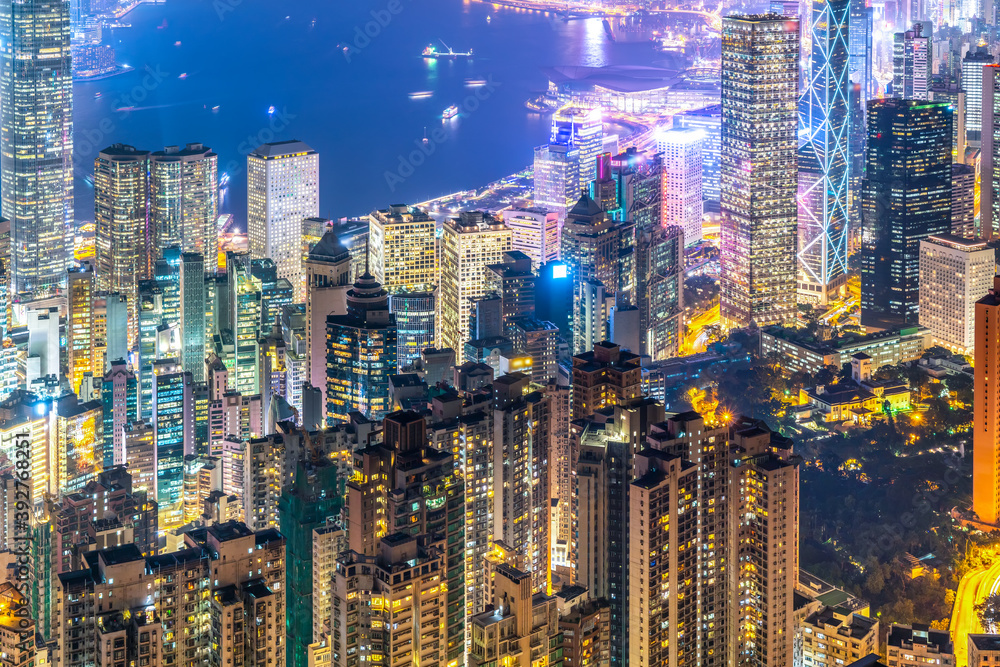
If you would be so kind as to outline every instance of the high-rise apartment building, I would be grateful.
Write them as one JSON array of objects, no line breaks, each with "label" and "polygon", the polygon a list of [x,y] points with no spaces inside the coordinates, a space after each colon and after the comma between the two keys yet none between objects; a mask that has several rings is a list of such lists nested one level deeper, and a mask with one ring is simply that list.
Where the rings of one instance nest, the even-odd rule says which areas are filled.
[{"label": "high-rise apartment building", "polygon": [[[956,664],[954,646],[948,631],[935,629],[919,624],[910,625],[892,624],[887,639],[887,667],[923,667],[927,665],[940,665],[944,667],[952,667]],[[969,660],[968,665],[972,667],[978,664]],[[974,636],[969,634],[970,639]],[[874,648],[870,651],[875,652]]]},{"label": "high-rise apartment building", "polygon": [[117,360],[109,363],[109,370],[103,377],[101,396],[103,408],[103,466],[105,470],[115,465],[123,465],[132,454],[126,447],[126,430],[130,424],[138,421],[138,384],[135,373],[130,370],[124,360]]},{"label": "high-rise apartment building", "polygon": [[603,149],[603,129],[601,109],[585,107],[574,104],[569,104],[558,109],[553,113],[551,125],[550,144],[563,145],[577,150],[579,154],[579,166],[576,190],[580,192],[589,188],[590,182],[595,179],[596,173],[597,158]]},{"label": "high-rise apartment building", "polygon": [[609,292],[616,292],[620,284],[619,254],[621,241],[618,227],[589,195],[583,195],[568,213],[562,229],[561,242],[561,259],[570,269],[573,279],[577,284],[590,280],[600,281]]},{"label": "high-rise apartment building", "polygon": [[915,23],[911,30],[894,34],[893,51],[893,71],[892,92],[894,97],[909,100],[927,100],[932,61],[932,55],[930,45],[930,37],[923,34],[923,24]]},{"label": "high-rise apartment building", "polygon": [[985,242],[945,234],[931,236],[920,242],[919,273],[919,324],[930,329],[935,343],[949,348],[959,354],[973,354],[975,342],[975,303],[992,288],[996,265],[995,252]]},{"label": "high-rise apartment building", "polygon": [[293,286],[297,301],[302,300],[305,287],[302,274],[301,241],[303,220],[319,216],[319,154],[303,142],[294,140],[260,145],[247,158],[248,191],[247,198],[247,219],[250,255],[256,259],[270,258],[276,263],[278,277],[287,279]]},{"label": "high-rise apartment building", "polygon": [[1000,413],[994,408],[1000,396],[1000,276],[994,278],[994,288],[975,304],[974,392],[975,399],[973,409],[974,426],[973,455],[973,496],[972,509],[981,521],[991,524],[1000,523]]},{"label": "high-rise apartment building", "polygon": [[511,250],[512,237],[511,231],[500,219],[481,211],[463,211],[458,218],[451,218],[444,221],[441,243],[441,272],[438,327],[440,332],[438,342],[440,346],[455,350],[457,364],[464,361],[464,346],[467,341],[475,338],[470,325],[474,302],[486,296],[485,267],[502,263],[506,252]]},{"label": "high-rise apartment building", "polygon": [[579,186],[581,165],[580,150],[563,144],[548,144],[535,148],[534,152],[533,199],[536,206],[556,213],[558,219],[562,220],[582,192]]},{"label": "high-rise apartment building", "polygon": [[816,600],[810,603],[814,610],[807,610],[805,618],[797,624],[796,631],[801,633],[802,653],[801,658],[804,664],[814,665],[818,667],[836,667],[840,665],[849,665],[866,656],[879,651],[879,622],[858,610],[853,610],[850,605],[832,606],[824,606]]},{"label": "high-rise apartment building", "polygon": [[982,71],[985,66],[994,63],[994,59],[987,46],[979,46],[969,49],[962,61],[961,85],[966,94],[966,117],[965,122],[967,137],[967,144],[971,147],[980,147],[982,139],[983,97],[983,78]]},{"label": "high-rise apartment building", "polygon": [[149,160],[148,153],[123,144],[116,144],[99,152],[94,165],[95,237],[96,264],[95,269],[96,290],[120,294],[125,297],[128,311],[130,345],[134,345],[137,339],[137,319],[138,281],[152,277],[154,249],[147,208]]},{"label": "high-rise apartment building", "polygon": [[548,262],[558,260],[560,256],[560,225],[558,213],[544,208],[535,207],[521,208],[516,207],[503,212],[504,223],[511,229],[512,239],[512,249],[522,252],[532,259],[532,266],[536,268]]},{"label": "high-rise apartment building", "polygon": [[69,3],[62,0],[42,0],[30,3],[12,1],[0,3],[0,163],[1,216],[11,221],[11,290],[14,294],[31,292],[36,296],[64,284],[70,253],[67,242],[73,218],[73,96],[71,62],[71,33]]},{"label": "high-rise apartment building", "polygon": [[641,397],[641,368],[639,355],[622,350],[618,345],[605,341],[594,346],[593,350],[573,356],[572,383],[573,387],[571,419],[578,419],[589,415],[602,408],[628,405],[634,400]]},{"label": "high-rise apartment building", "polygon": [[191,143],[182,148],[174,145],[150,154],[150,221],[156,248],[179,246],[183,252],[202,254],[214,267],[218,252],[218,156],[203,144]]},{"label": "high-rise apartment building", "polygon": [[[383,443],[354,451],[354,475],[347,486],[348,546],[351,551],[342,557],[333,591],[333,618],[340,620],[334,638],[334,665],[348,665],[347,657],[366,650],[364,644],[381,647],[380,665],[400,665],[419,660],[420,664],[456,667],[464,656],[466,636],[464,514],[466,510],[464,487],[452,453],[428,446],[426,421],[414,412],[397,412],[385,417]],[[359,632],[353,635],[346,622],[350,602],[362,592],[358,589],[352,597],[352,584],[365,587],[364,570],[350,570],[353,563],[373,564],[393,574],[392,578],[379,577],[376,569],[367,570],[377,581],[367,580],[367,589],[389,603],[375,606],[358,615]],[[436,620],[425,626],[423,622],[432,615]],[[341,575],[354,581],[341,581]]]},{"label": "high-rise apartment building", "polygon": [[851,3],[847,0],[826,0],[813,3],[809,26],[811,37],[810,70],[803,94],[799,127],[805,134],[805,142],[798,151],[798,291],[801,299],[826,304],[831,292],[845,285],[848,271],[848,223],[850,114],[848,101],[850,89],[848,28]]},{"label": "high-rise apartment building", "polygon": [[782,322],[794,316],[796,308],[797,186],[797,115],[799,72],[799,22],[791,17],[767,16],[730,16],[723,20],[722,51],[722,141],[721,312],[724,325],[743,326],[753,322],[760,326]]},{"label": "high-rise apartment building", "polygon": [[285,663],[285,540],[274,528],[254,533],[241,523],[229,522],[185,532],[183,548],[171,554],[143,556],[135,544],[88,552],[82,569],[59,574],[58,632],[54,661],[65,667],[80,667],[91,664],[118,665],[122,659],[114,655],[147,656],[151,664],[171,664],[188,667],[207,663],[244,665],[248,667],[282,667]]},{"label": "high-rise apartment building", "polygon": [[369,215],[369,249],[371,274],[391,294],[403,292],[432,292],[437,283],[436,234],[436,222],[422,210],[404,205],[393,205],[388,208],[374,211]]},{"label": "high-rise apartment building", "polygon": [[863,326],[884,327],[917,323],[919,307],[919,242],[929,236],[949,233],[951,223],[951,134],[952,112],[950,105],[909,100],[888,99],[871,101],[868,106],[868,139],[862,208],[862,262],[861,317]]},{"label": "high-rise apartment building", "polygon": [[657,138],[657,151],[661,158],[662,191],[660,200],[661,218],[663,226],[677,226],[683,230],[683,240],[685,247],[699,244],[702,238],[703,192],[702,186],[703,172],[703,148],[706,141],[704,133],[695,129],[672,129],[661,132]]}]

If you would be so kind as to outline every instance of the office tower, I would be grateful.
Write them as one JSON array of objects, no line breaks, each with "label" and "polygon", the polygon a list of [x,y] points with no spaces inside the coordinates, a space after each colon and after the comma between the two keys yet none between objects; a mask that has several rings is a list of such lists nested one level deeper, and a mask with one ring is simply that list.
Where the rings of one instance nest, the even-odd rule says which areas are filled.
[{"label": "office tower", "polygon": [[620,234],[613,222],[593,199],[588,195],[583,195],[568,213],[562,230],[561,241],[561,261],[569,266],[573,280],[577,284],[590,280],[600,281],[609,293],[617,292],[619,285],[619,266]]},{"label": "office tower", "polygon": [[657,361],[678,356],[683,335],[683,318],[684,314],[683,293],[685,264],[684,259],[684,249],[686,237],[679,226],[654,227],[639,233],[637,247],[637,262],[638,286],[637,292],[638,322],[638,334],[641,347],[639,351]]},{"label": "office tower", "polygon": [[551,123],[550,144],[569,146],[579,152],[579,166],[576,190],[578,192],[588,189],[591,181],[595,180],[597,159],[603,148],[603,130],[601,109],[584,107],[573,104],[569,104],[556,110],[553,114]]},{"label": "office tower", "polygon": [[104,300],[105,304],[105,333],[106,351],[105,356],[106,364],[118,359],[124,359],[128,356],[129,346],[127,334],[128,330],[128,300],[124,295],[116,293],[105,294]]},{"label": "office tower", "polygon": [[125,435],[126,468],[133,480],[133,487],[137,492],[141,491],[151,498],[155,498],[156,486],[156,466],[155,431],[149,423],[140,420],[136,422],[126,424],[124,431]]},{"label": "office tower", "polygon": [[391,295],[401,292],[428,292],[433,290],[437,282],[437,264],[435,246],[435,220],[420,209],[403,205],[394,205],[386,209],[374,210],[369,217],[369,248],[371,273]]},{"label": "office tower", "polygon": [[514,317],[533,314],[535,310],[535,276],[532,270],[531,258],[516,249],[503,253],[503,259],[501,263],[488,265],[485,269],[486,292],[499,300],[501,331],[495,335],[504,335],[504,326]]},{"label": "office tower", "polygon": [[560,231],[559,216],[557,212],[538,207],[515,207],[503,212],[504,223],[511,229],[512,249],[523,253],[532,259],[532,267],[536,268],[548,262],[558,260],[560,252]]},{"label": "office tower", "polygon": [[308,383],[320,390],[323,399],[322,404],[324,411],[326,403],[327,357],[325,331],[326,319],[329,315],[346,313],[346,293],[349,289],[352,263],[351,252],[340,240],[335,232],[331,230],[324,234],[321,240],[310,252],[305,263],[306,281],[305,320],[306,350],[308,362]]},{"label": "office tower", "polygon": [[229,310],[228,314],[234,349],[234,370],[233,385],[237,391],[245,395],[258,394],[260,389],[259,366],[257,361],[259,350],[258,340],[261,318],[261,284],[252,273],[252,259],[248,255],[229,252],[227,256],[227,271],[229,292],[228,301]]},{"label": "office tower", "polygon": [[859,84],[853,84],[849,95],[850,113],[849,139],[848,196],[848,204],[847,231],[849,248],[852,252],[858,248],[860,235],[861,206],[862,192],[861,186],[864,173],[865,155],[867,139],[867,130],[865,116],[867,101],[862,98],[861,88]]},{"label": "office tower", "polygon": [[49,434],[53,455],[52,468],[62,492],[72,493],[78,491],[97,476],[103,470],[103,407],[101,402],[96,400],[80,402],[73,395],[66,400],[60,401],[50,413],[54,413],[53,428]]},{"label": "office tower", "polygon": [[578,198],[581,191],[580,184],[581,159],[579,150],[563,144],[547,144],[534,149],[533,198],[535,206],[556,213],[558,219],[562,220]]},{"label": "office tower", "polygon": [[894,97],[910,100],[927,100],[932,57],[930,46],[930,37],[922,34],[923,28],[922,23],[915,23],[911,30],[894,34],[894,39],[892,92]]},{"label": "office tower", "polygon": [[96,288],[101,291],[117,293],[125,297],[128,308],[129,344],[134,345],[137,334],[135,327],[137,320],[137,281],[152,277],[154,248],[147,207],[149,153],[123,144],[116,144],[98,153],[94,166],[95,240],[96,259],[95,274]]},{"label": "office tower", "polygon": [[987,46],[978,46],[969,49],[962,61],[961,86],[966,94],[966,113],[965,122],[968,146],[976,148],[981,146],[983,125],[982,124],[984,105],[983,92],[983,68],[995,62]]},{"label": "office tower", "polygon": [[180,371],[173,362],[166,362],[153,364],[154,373],[152,422],[155,432],[156,470],[157,478],[156,499],[159,506],[160,524],[161,529],[169,530],[183,525],[183,464],[185,454],[194,453],[193,417],[193,382],[190,373]]},{"label": "office tower", "polygon": [[[278,521],[281,532],[286,538],[287,584],[286,595],[289,600],[295,600],[295,604],[289,604],[287,611],[287,665],[306,667],[307,648],[313,641],[314,620],[313,615],[314,586],[313,537],[314,529],[325,524],[328,518],[339,515],[343,503],[337,465],[327,458],[319,456],[314,444],[306,457],[305,451],[290,471],[292,482],[284,486],[278,505]],[[278,486],[282,485],[279,477]]]},{"label": "office tower", "polygon": [[375,421],[385,416],[391,409],[388,388],[389,376],[397,372],[397,331],[395,318],[389,311],[389,294],[367,271],[347,293],[346,315],[328,315],[326,322],[327,357],[326,390],[327,424],[332,425],[350,422],[350,413],[356,411]]},{"label": "office tower", "polygon": [[610,320],[615,307],[615,294],[607,291],[602,283],[594,278],[575,283],[574,289],[572,310],[570,314],[572,323],[570,342],[571,342],[571,351],[584,352],[610,337]]},{"label": "office tower", "polygon": [[126,427],[138,420],[138,385],[136,377],[123,360],[110,362],[108,371],[102,378],[101,397],[103,408],[103,467],[106,471],[113,466],[126,464],[127,457],[126,440]]},{"label": "office tower", "polygon": [[796,201],[797,179],[796,133],[797,123],[799,26],[796,20],[778,17],[734,17],[723,20],[722,55],[722,137],[721,314],[725,326],[743,326],[752,322],[760,326],[781,322],[794,317],[796,308]]},{"label": "office tower", "polygon": [[297,302],[303,300],[304,283],[302,279],[301,250],[302,220],[319,216],[319,154],[301,141],[285,141],[261,145],[247,157],[248,192],[247,219],[250,255],[256,259],[270,258],[276,263],[278,277],[287,279],[294,287]]},{"label": "office tower", "polygon": [[408,372],[419,365],[420,353],[427,348],[435,347],[435,326],[436,314],[435,297],[433,292],[408,292],[389,295],[389,310],[396,322],[397,344],[397,372],[401,373]]},{"label": "office tower", "polygon": [[458,217],[444,220],[441,242],[441,274],[439,296],[439,332],[438,341],[441,346],[455,350],[457,364],[464,361],[464,344],[473,337],[470,324],[473,302],[486,296],[485,267],[502,262],[504,254],[511,249],[511,231],[500,219],[481,211],[462,211]]},{"label": "office tower", "polygon": [[204,382],[205,373],[206,343],[205,338],[206,328],[205,317],[207,304],[205,290],[205,264],[203,255],[196,253],[183,253],[181,257],[180,275],[181,327],[181,343],[182,347],[181,362],[185,371],[190,372],[195,382]]},{"label": "office tower", "polygon": [[[887,638],[887,652],[889,661],[901,667],[918,667],[929,664],[955,665],[955,650],[949,632],[915,624],[911,626],[893,623]],[[968,665],[978,665],[969,659]],[[870,652],[876,652],[874,648]]]},{"label": "office tower", "polygon": [[977,237],[975,201],[976,197],[976,168],[972,165],[953,163],[952,168],[951,219],[951,232],[957,236],[971,239]]},{"label": "office tower", "polygon": [[703,198],[718,205],[720,197],[721,129],[722,110],[721,105],[712,105],[699,109],[685,111],[674,116],[673,121],[675,128],[700,130],[703,134],[702,155],[702,178]]},{"label": "office tower", "polygon": [[216,265],[218,250],[218,156],[203,144],[190,142],[182,149],[178,146],[168,146],[164,150],[151,153],[149,157],[150,192],[149,196],[150,220],[155,247],[159,249],[178,245],[183,252],[199,254],[208,259],[210,267]]},{"label": "office tower", "polygon": [[1000,234],[1000,66],[991,64],[982,67],[982,76],[981,161],[980,212],[980,237],[991,239]]},{"label": "office tower", "polygon": [[0,33],[3,45],[0,55],[0,185],[3,217],[11,221],[11,289],[14,294],[25,293],[44,294],[65,283],[65,272],[71,254],[66,244],[68,227],[73,223],[73,111],[69,3],[59,0],[46,0],[27,4],[6,1],[0,7]]},{"label": "office tower", "polygon": [[966,93],[957,82],[936,80],[930,84],[929,99],[935,102],[945,102],[951,105],[953,109],[952,157],[955,162],[962,163],[966,158],[967,147],[966,140],[967,133],[965,128],[966,114]]},{"label": "office tower", "polygon": [[192,665],[207,662],[241,664],[247,667],[285,666],[285,539],[274,529],[252,532],[242,523],[232,522],[193,529],[183,535],[183,548],[166,556],[145,556],[132,544],[86,553],[84,568],[59,575],[60,592],[55,660],[65,667],[115,663],[113,650],[128,655],[156,657],[158,664]]},{"label": "office tower", "polygon": [[259,325],[262,331],[269,331],[276,321],[283,306],[292,304],[294,300],[294,290],[288,279],[277,277],[277,267],[270,258],[250,260],[250,269],[252,277],[259,285],[261,296],[260,321]]},{"label": "office tower", "polygon": [[57,382],[60,377],[60,346],[58,309],[54,307],[36,310],[29,310],[27,315],[28,343],[25,364],[25,381],[30,390],[35,381],[41,381],[44,387],[44,378],[53,377]]},{"label": "office tower", "polygon": [[811,34],[811,65],[803,96],[799,126],[805,134],[805,141],[798,151],[798,292],[806,300],[827,303],[830,291],[839,288],[846,282],[848,249],[849,136],[850,126],[849,103],[849,58],[848,27],[850,8],[849,0],[829,0],[814,3],[809,27]]},{"label": "office tower", "polygon": [[702,182],[704,134],[696,129],[673,129],[660,132],[657,138],[657,152],[661,155],[662,165],[661,171],[662,181],[661,205],[662,225],[667,226],[674,225],[683,229],[684,246],[692,246],[702,242]]},{"label": "office tower", "polygon": [[571,418],[578,419],[589,415],[602,408],[628,404],[641,396],[641,371],[639,355],[621,350],[618,345],[608,342],[600,342],[592,350],[573,356],[572,381],[573,395]]},{"label": "office tower", "polygon": [[533,656],[541,664],[561,664],[562,653],[557,598],[542,593],[534,594],[530,575],[508,564],[497,565],[493,580],[494,598],[490,609],[470,618],[472,643],[468,658],[468,667],[486,667],[493,664],[520,664],[525,656]]},{"label": "office tower", "polygon": [[[869,618],[867,614],[851,609],[849,604],[826,606],[814,600],[807,608],[805,618],[798,623],[796,629],[801,635],[802,646],[801,655],[804,664],[814,665],[818,667],[833,667],[854,662],[856,656],[866,656],[878,652],[879,644],[879,620]],[[898,661],[894,665],[901,666]]]},{"label": "office tower", "polygon": [[994,278],[994,286],[987,295],[976,302],[975,308],[974,401],[973,499],[972,509],[981,521],[990,524],[1000,522],[1000,416],[995,408],[995,397],[1000,396],[1000,321],[1000,276]]},{"label": "office tower", "polygon": [[859,96],[862,109],[875,94],[874,88],[876,84],[872,72],[872,44],[874,28],[874,9],[863,2],[855,2],[850,5],[850,15],[848,35],[848,70],[850,83],[859,86]]},{"label": "office tower", "polygon": [[931,235],[946,234],[950,231],[951,189],[951,152],[950,147],[952,112],[948,104],[889,99],[868,102],[868,142],[862,206],[862,266],[861,313],[862,325],[882,328],[917,323],[919,307],[919,242]]},{"label": "office tower", "polygon": [[975,302],[991,289],[995,272],[995,252],[984,242],[945,234],[931,236],[920,242],[919,275],[919,324],[931,330],[934,343],[947,347],[959,354],[973,354],[975,338]]},{"label": "office tower", "polygon": [[67,351],[70,385],[73,391],[79,394],[84,375],[98,376],[102,374],[103,369],[95,352],[94,337],[94,275],[89,263],[79,268],[71,268],[68,272],[67,323]]},{"label": "office tower", "polygon": [[591,187],[592,197],[604,211],[609,213],[619,208],[617,182],[611,169],[612,153],[606,152],[598,155],[595,178],[592,182]]},{"label": "office tower", "polygon": [[[358,637],[382,638],[380,629],[387,619],[378,612],[400,609],[393,619],[392,641],[385,641],[383,665],[401,665],[417,659],[413,652],[419,650],[422,664],[432,664],[431,658],[421,647],[429,642],[437,652],[436,665],[460,661],[465,651],[465,546],[463,540],[466,510],[464,485],[451,453],[428,446],[426,422],[414,412],[396,412],[385,417],[383,442],[354,451],[354,474],[347,484],[348,552],[341,557],[333,593],[334,625],[340,627],[339,638],[345,657]],[[363,631],[349,638],[345,623],[351,583],[340,580],[351,576],[350,566],[361,563],[373,564],[389,572],[409,573],[413,587],[404,592],[381,576],[370,582],[359,578],[360,590],[390,596],[389,603],[380,610],[373,604],[371,619],[358,617]],[[419,618],[432,612],[436,622],[422,629]],[[369,574],[378,575],[376,568],[369,568]],[[392,604],[392,598],[399,598],[399,604]]]}]

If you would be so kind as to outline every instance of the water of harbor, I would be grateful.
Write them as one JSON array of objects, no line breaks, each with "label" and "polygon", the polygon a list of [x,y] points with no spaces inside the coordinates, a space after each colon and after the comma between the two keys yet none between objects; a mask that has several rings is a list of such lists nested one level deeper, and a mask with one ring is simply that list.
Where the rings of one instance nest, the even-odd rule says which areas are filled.
[{"label": "water of harbor", "polygon": [[[167,0],[166,4],[140,6],[121,20],[131,26],[112,30],[119,62],[133,66],[133,72],[98,81],[75,84],[77,220],[93,219],[93,192],[88,178],[95,155],[103,147],[119,141],[149,150],[196,141],[213,147],[231,179],[222,208],[242,221],[245,215],[245,155],[261,142],[298,138],[321,152],[321,212],[326,218],[360,214],[391,203],[415,201],[482,185],[529,165],[533,147],[547,140],[548,118],[527,111],[523,102],[548,84],[539,67],[553,65],[647,64],[656,58],[648,44],[614,44],[607,41],[600,20],[571,21],[464,0]],[[474,50],[472,59],[428,61],[420,56],[424,47],[441,39],[456,51]],[[441,113],[449,105],[460,106],[460,116],[443,124]],[[411,154],[423,146],[423,158]]]}]

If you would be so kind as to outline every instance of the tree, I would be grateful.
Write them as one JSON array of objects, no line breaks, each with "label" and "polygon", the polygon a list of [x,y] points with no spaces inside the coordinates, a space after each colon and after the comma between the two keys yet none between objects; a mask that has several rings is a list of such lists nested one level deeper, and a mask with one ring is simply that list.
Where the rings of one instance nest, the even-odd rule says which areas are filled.
[{"label": "tree", "polygon": [[980,603],[975,605],[974,609],[979,619],[981,624],[986,631],[992,633],[1000,621],[1000,593],[994,593],[986,598]]}]

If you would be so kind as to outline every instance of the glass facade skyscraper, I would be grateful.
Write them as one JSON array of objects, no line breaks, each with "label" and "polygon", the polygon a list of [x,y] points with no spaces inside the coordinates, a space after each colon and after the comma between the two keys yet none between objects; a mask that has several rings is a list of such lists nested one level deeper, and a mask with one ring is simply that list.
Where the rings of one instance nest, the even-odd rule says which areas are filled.
[{"label": "glass facade skyscraper", "polygon": [[862,227],[861,325],[882,328],[918,323],[919,301],[919,243],[930,235],[943,234],[950,232],[951,210],[951,138],[953,109],[946,103],[927,103],[911,100],[888,99],[871,101],[868,106],[868,146],[866,156],[866,175],[863,182]]},{"label": "glass facade skyscraper", "polygon": [[73,219],[72,159],[73,149],[71,38],[69,3],[64,0],[3,0],[0,4],[0,202],[0,213],[11,222],[11,253],[12,285],[14,293],[47,292],[65,283],[69,251],[67,247],[68,228]]},{"label": "glass facade skyscraper", "polygon": [[798,287],[800,296],[808,301],[828,302],[829,291],[845,284],[848,270],[849,113],[848,99],[850,90],[848,28],[850,17],[850,0],[814,0],[810,26],[812,37],[811,69],[803,96],[799,126],[806,143],[799,148],[798,217]]},{"label": "glass facade skyscraper", "polygon": [[156,248],[178,246],[185,252],[202,254],[214,266],[218,250],[218,232],[216,227],[218,215],[218,156],[201,144],[188,144],[183,150],[175,145],[150,154],[150,216]]},{"label": "glass facade skyscraper", "polygon": [[788,321],[796,313],[797,179],[797,114],[799,71],[799,20],[775,15],[730,16],[723,20],[722,45],[722,134],[721,315],[724,326],[768,325]]}]

